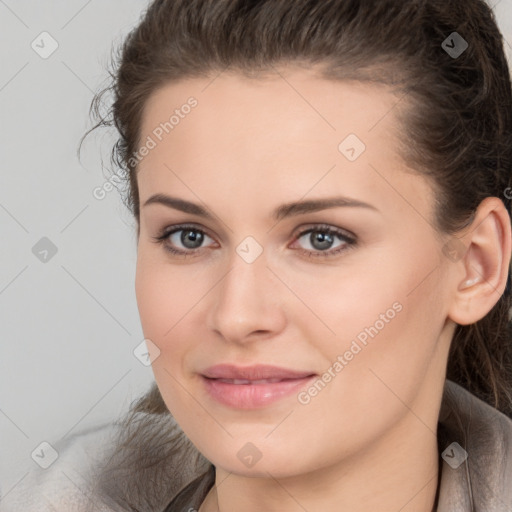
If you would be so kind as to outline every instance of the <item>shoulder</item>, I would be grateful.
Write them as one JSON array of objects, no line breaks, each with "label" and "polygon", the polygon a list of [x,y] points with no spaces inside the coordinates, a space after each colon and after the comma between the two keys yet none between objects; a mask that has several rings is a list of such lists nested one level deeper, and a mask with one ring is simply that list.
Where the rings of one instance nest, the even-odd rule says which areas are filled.
[{"label": "shoulder", "polygon": [[512,419],[478,398],[456,383],[447,380],[445,386],[439,419],[439,447],[443,460],[441,471],[441,499],[451,505],[439,510],[470,510],[490,512],[504,512],[512,509]]},{"label": "shoulder", "polygon": [[119,512],[129,510],[161,510],[184,487],[205,470],[209,464],[188,440],[170,414],[155,414],[139,413],[128,426],[120,422],[110,422],[77,433],[52,445],[58,454],[56,461],[46,469],[35,467],[11,490],[0,500],[0,512],[110,512]]},{"label": "shoulder", "polygon": [[486,451],[488,453],[495,452],[504,463],[508,460],[505,456],[511,454],[506,449],[512,450],[512,419],[472,394],[461,386],[449,380],[446,380],[443,399],[440,414],[440,420],[451,430],[458,433],[463,438],[470,448],[480,447],[482,452]]},{"label": "shoulder", "polygon": [[148,413],[137,413],[129,422],[120,428],[120,435],[116,435],[107,456],[97,468],[92,487],[94,495],[114,511],[135,510],[163,510],[172,499],[188,484],[206,471],[211,464],[203,456],[185,435],[172,415],[168,412],[164,414]]},{"label": "shoulder", "polygon": [[79,511],[94,510],[102,512],[110,512],[108,508],[98,503],[91,491],[91,475],[94,470],[94,466],[102,456],[102,450],[105,445],[115,433],[116,427],[112,422],[81,431],[67,438],[50,444],[57,454],[57,459],[48,467],[44,469],[34,464],[20,481],[0,499],[0,512],[33,512]]}]

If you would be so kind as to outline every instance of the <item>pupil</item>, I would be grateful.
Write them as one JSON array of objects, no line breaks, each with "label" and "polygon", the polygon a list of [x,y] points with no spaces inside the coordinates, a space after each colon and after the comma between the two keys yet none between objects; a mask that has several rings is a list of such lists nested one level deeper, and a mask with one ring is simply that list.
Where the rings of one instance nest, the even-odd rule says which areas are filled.
[{"label": "pupil", "polygon": [[313,247],[320,250],[324,249],[328,249],[333,242],[333,238],[332,235],[325,233],[317,232],[316,234],[312,233],[310,238]]},{"label": "pupil", "polygon": [[[189,248],[196,248],[200,246],[203,240],[203,236],[202,233],[190,230],[191,231],[183,231],[181,237],[181,241],[183,245]],[[188,245],[190,241],[193,245]]]}]

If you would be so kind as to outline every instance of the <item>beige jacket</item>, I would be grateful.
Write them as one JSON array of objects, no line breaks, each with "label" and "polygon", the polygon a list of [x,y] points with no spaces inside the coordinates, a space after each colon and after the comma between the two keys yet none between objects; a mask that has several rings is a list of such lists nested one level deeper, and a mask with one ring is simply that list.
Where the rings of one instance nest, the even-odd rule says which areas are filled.
[{"label": "beige jacket", "polygon": [[[150,445],[140,452],[138,439],[129,441],[118,457],[110,457],[118,431],[118,423],[111,423],[82,432],[63,442],[53,444],[60,456],[46,471],[35,466],[25,478],[11,489],[1,488],[4,494],[0,501],[0,512],[117,512],[126,511],[149,512],[189,512],[198,509],[214,480],[214,467],[197,451],[171,417],[144,414],[139,417],[145,439],[151,439]],[[446,380],[438,428],[438,442],[441,464],[437,512],[512,512],[512,420],[478,399],[456,384]]]}]

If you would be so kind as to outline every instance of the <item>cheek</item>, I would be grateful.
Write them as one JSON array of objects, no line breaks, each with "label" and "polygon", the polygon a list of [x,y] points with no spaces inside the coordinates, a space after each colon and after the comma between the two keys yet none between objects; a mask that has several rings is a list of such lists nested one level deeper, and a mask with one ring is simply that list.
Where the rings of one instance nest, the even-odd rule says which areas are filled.
[{"label": "cheek", "polygon": [[173,339],[173,334],[180,322],[200,299],[206,285],[196,278],[195,271],[191,266],[183,267],[167,264],[159,257],[147,254],[144,249],[139,249],[136,271],[135,284],[136,299],[144,335],[151,339],[153,336],[162,348]]},{"label": "cheek", "polygon": [[161,341],[162,334],[172,326],[173,320],[172,316],[175,309],[169,306],[174,302],[173,294],[165,284],[165,278],[160,271],[158,266],[147,264],[145,258],[139,256],[137,264],[135,283],[136,298],[141,322],[145,338],[151,339],[161,348],[159,341]]},{"label": "cheek", "polygon": [[393,269],[395,259],[391,255],[388,259],[392,264],[386,265],[381,251],[378,258],[374,260],[369,256],[360,259],[354,252],[354,257],[340,262],[338,267],[331,266],[314,271],[303,272],[299,269],[292,271],[283,269],[284,281],[293,284],[293,291],[301,301],[296,299],[287,303],[287,315],[289,323],[300,328],[306,340],[315,344],[330,361],[335,360],[337,356],[350,348],[352,340],[357,339],[363,344],[371,339],[368,330],[375,326],[381,338],[385,337],[391,323],[400,324],[399,310],[403,310],[402,304],[407,301],[404,291],[409,288],[406,275]]},{"label": "cheek", "polygon": [[[289,275],[289,280],[294,283],[294,289],[299,297],[304,297],[309,311],[298,305],[293,311],[290,322],[301,326],[308,339],[313,340],[329,364],[334,364],[338,357],[346,354],[347,365],[342,372],[347,380],[343,385],[357,387],[361,385],[368,386],[370,381],[376,386],[382,386],[370,369],[386,378],[390,384],[395,383],[400,387],[413,384],[426,372],[444,322],[442,307],[441,277],[437,268],[438,258],[434,245],[427,247],[419,242],[410,240],[409,247],[391,246],[375,251],[375,258],[368,254],[364,261],[354,259],[340,266],[339,272],[332,268],[314,276]],[[375,390],[367,389],[370,401]]]},{"label": "cheek", "polygon": [[187,354],[194,353],[204,336],[196,336],[201,328],[193,316],[199,311],[198,304],[205,296],[212,284],[205,281],[206,275],[190,266],[168,265],[160,258],[147,254],[140,250],[137,261],[135,284],[136,298],[144,337],[151,340],[160,350],[160,355],[152,362],[152,369],[157,383],[168,406],[179,393],[180,383],[187,374]]},{"label": "cheek", "polygon": [[[320,391],[306,390],[307,396],[303,397],[312,401],[303,408],[305,425],[308,417],[325,418],[321,425],[316,425],[303,435],[316,439],[320,445],[322,436],[328,438],[342,432],[352,439],[371,438],[388,429],[390,424],[404,415],[407,410],[404,404],[412,404],[429,370],[442,324],[439,308],[431,298],[435,293],[437,275],[418,286],[418,265],[405,267],[402,260],[399,273],[387,274],[384,267],[379,268],[380,279],[375,279],[377,274],[346,278],[343,284],[347,286],[332,290],[331,300],[320,299],[310,305],[325,314],[324,319],[336,332],[336,336],[318,336],[324,329],[318,321],[316,332],[317,347],[321,349],[328,362],[324,371],[335,375],[325,387],[319,386]],[[310,288],[308,297],[315,297],[316,291]],[[369,414],[372,418],[372,425],[368,424]],[[295,420],[300,421],[301,417],[296,413]]]},{"label": "cheek", "polygon": [[441,276],[436,268],[436,254],[433,250],[429,256],[415,254],[416,250],[410,249],[378,267],[378,274],[364,275],[356,287],[353,281],[354,293],[353,301],[347,304],[347,316],[350,320],[347,336],[343,341],[345,350],[349,350],[354,339],[361,349],[347,368],[345,376],[348,385],[361,397],[367,400],[368,406],[380,411],[385,403],[401,408],[401,402],[396,400],[395,393],[407,404],[412,401],[429,369],[434,359],[444,321],[441,282]]},{"label": "cheek", "polygon": [[167,408],[171,411],[179,409],[179,393],[177,393],[178,386],[176,379],[181,360],[179,339],[176,335],[180,326],[179,320],[183,315],[183,302],[178,300],[179,288],[162,267],[162,265],[150,260],[139,250],[136,270],[135,287],[136,297],[144,338],[152,341],[159,349],[159,355],[153,360],[151,367],[157,384]]}]

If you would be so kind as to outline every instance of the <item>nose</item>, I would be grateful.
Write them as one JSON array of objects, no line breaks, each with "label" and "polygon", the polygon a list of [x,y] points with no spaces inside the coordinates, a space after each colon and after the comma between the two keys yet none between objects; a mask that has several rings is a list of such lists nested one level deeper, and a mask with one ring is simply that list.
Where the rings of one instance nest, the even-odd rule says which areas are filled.
[{"label": "nose", "polygon": [[213,305],[209,312],[208,319],[208,327],[213,330],[224,339],[234,343],[245,343],[260,339],[266,339],[271,338],[283,330],[286,324],[286,319],[280,299],[282,291],[279,286],[279,282],[268,267],[263,254],[252,263],[247,263],[235,253],[230,262],[229,270],[216,287],[212,297]]}]

